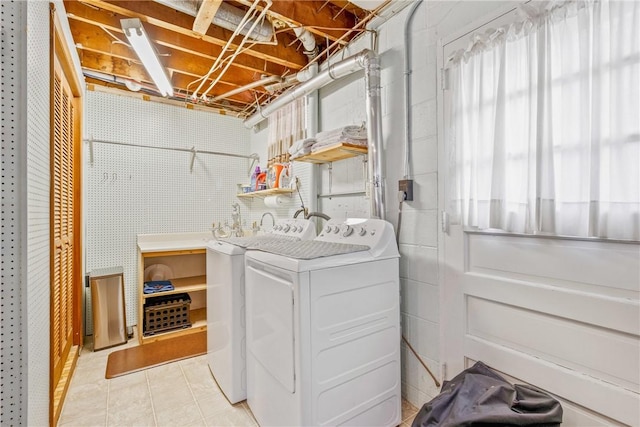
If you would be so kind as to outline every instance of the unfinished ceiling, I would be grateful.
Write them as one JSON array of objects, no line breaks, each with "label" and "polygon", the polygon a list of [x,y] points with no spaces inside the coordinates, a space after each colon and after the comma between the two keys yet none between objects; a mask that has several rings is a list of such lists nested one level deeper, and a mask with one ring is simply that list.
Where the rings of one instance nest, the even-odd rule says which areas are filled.
[{"label": "unfinished ceiling", "polygon": [[377,0],[332,1],[258,0],[221,1],[217,0],[106,1],[100,0],[64,1],[72,34],[87,83],[159,96],[158,90],[127,41],[121,25],[121,19],[139,18],[170,78],[174,91],[172,98],[189,104],[206,106],[228,114],[244,117],[256,111],[258,105],[263,105],[297,82],[296,75],[314,62],[322,63],[364,30],[365,24],[391,1]]}]

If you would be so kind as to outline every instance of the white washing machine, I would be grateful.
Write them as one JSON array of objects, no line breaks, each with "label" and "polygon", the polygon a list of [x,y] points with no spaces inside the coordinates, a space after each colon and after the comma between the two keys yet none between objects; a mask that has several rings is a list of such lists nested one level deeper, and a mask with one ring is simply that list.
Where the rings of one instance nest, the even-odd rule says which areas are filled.
[{"label": "white washing machine", "polygon": [[206,262],[207,276],[207,356],[210,369],[222,391],[232,404],[246,399],[245,299],[244,256],[247,246],[276,239],[282,241],[310,240],[316,236],[315,225],[312,221],[303,219],[285,219],[277,221],[269,233],[253,237],[224,239],[211,241],[207,245],[207,258]]},{"label": "white washing machine", "polygon": [[392,226],[388,222],[377,219],[348,219],[343,223],[329,222],[319,236],[313,241],[282,243],[278,242],[245,253],[245,265],[247,320],[247,401],[260,426],[348,425],[353,426],[398,426],[401,422],[401,388],[399,255]]}]

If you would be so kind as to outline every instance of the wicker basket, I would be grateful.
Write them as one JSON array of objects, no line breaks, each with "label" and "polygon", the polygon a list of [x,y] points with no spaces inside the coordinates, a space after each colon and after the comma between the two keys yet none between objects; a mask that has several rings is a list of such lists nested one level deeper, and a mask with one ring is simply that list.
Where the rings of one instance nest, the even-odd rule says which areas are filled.
[{"label": "wicker basket", "polygon": [[191,326],[190,315],[190,307],[191,299],[187,293],[177,294],[147,298],[144,307],[144,336],[153,335],[157,333],[180,328],[188,328]]}]

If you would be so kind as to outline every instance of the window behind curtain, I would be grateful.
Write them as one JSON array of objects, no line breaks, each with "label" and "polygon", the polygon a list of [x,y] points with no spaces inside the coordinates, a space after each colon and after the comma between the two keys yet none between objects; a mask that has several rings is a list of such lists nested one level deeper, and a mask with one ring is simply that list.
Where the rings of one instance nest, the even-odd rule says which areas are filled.
[{"label": "window behind curtain", "polygon": [[640,3],[632,1],[573,1],[569,2],[532,3],[521,8],[524,19],[510,26],[475,35],[466,50],[457,52],[450,58],[449,69],[452,94],[449,151],[452,208],[464,225],[481,229],[495,228],[512,232],[640,240]]}]

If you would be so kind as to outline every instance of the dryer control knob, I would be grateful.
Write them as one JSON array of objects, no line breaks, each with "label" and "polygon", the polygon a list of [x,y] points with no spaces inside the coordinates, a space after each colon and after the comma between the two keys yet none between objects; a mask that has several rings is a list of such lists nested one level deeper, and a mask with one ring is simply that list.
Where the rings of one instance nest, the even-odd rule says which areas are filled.
[{"label": "dryer control knob", "polygon": [[324,230],[326,233],[330,233],[332,231],[332,227],[330,225],[326,225]]},{"label": "dryer control knob", "polygon": [[343,237],[347,237],[351,235],[353,233],[354,229],[349,225],[345,224],[342,228],[342,235]]},{"label": "dryer control knob", "polygon": [[367,232],[366,228],[365,227],[361,227],[358,232],[359,235],[361,236],[365,236]]},{"label": "dryer control knob", "polygon": [[287,231],[288,233],[291,228],[290,225],[286,224],[288,225],[285,225],[283,230],[286,234]]},{"label": "dryer control knob", "polygon": [[297,226],[293,226],[291,230],[291,231],[295,233],[296,232],[298,232],[298,228]]},{"label": "dryer control knob", "polygon": [[336,234],[340,231],[340,226],[335,226],[333,229],[333,233]]}]

